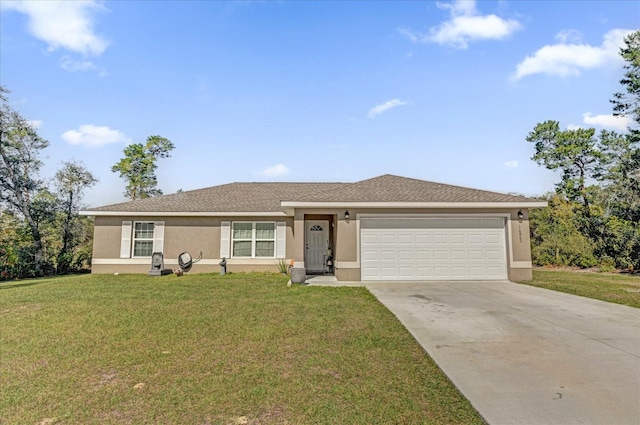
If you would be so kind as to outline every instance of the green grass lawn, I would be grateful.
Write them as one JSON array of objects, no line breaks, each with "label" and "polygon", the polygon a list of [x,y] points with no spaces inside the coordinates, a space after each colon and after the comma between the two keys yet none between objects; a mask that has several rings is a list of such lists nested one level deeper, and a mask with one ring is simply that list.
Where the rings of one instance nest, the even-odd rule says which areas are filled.
[{"label": "green grass lawn", "polygon": [[391,313],[363,288],[286,287],[286,278],[269,274],[233,274],[151,277],[143,275],[90,275],[0,283],[0,424],[197,424],[480,424],[483,420]]},{"label": "green grass lawn", "polygon": [[614,274],[610,273],[600,273],[577,271],[547,270],[538,269],[533,271],[533,280],[528,282],[520,282],[525,284],[596,299],[640,308],[640,276]]}]

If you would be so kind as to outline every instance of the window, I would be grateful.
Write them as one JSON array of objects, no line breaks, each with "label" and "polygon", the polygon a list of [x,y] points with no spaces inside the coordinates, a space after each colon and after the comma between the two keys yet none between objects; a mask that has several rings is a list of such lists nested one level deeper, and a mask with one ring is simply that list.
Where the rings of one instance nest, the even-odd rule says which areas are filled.
[{"label": "window", "polygon": [[275,258],[276,225],[272,222],[234,222],[232,230],[232,257],[271,258]]},{"label": "window", "polygon": [[133,241],[133,257],[151,257],[153,253],[154,243],[154,222],[134,222]]}]

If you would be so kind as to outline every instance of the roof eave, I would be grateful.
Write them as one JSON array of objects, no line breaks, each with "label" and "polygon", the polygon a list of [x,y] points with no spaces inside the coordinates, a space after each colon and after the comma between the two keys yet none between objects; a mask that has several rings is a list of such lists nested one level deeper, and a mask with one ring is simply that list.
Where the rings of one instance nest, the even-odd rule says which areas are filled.
[{"label": "roof eave", "polygon": [[442,209],[499,208],[503,209],[526,208],[542,208],[548,205],[547,201],[499,202],[311,202],[281,201],[282,211],[261,212],[241,211],[199,211],[195,212],[183,211],[117,211],[95,210],[83,210],[78,213],[83,216],[101,216],[162,217],[209,217],[214,216],[227,217],[280,217],[293,216],[296,208],[377,208]]},{"label": "roof eave", "polygon": [[196,212],[180,211],[122,211],[101,211],[85,210],[79,212],[79,215],[86,216],[123,216],[140,217],[140,216],[149,217],[223,217],[227,216],[232,217],[244,216],[249,217],[283,217],[292,215],[284,211],[270,212],[249,212],[245,211],[239,212],[235,211],[226,211],[222,212],[218,211],[200,211]]},{"label": "roof eave", "polygon": [[529,201],[507,202],[312,202],[282,201],[280,205],[284,208],[419,208],[448,209],[490,208],[542,208],[549,204],[545,201]]}]

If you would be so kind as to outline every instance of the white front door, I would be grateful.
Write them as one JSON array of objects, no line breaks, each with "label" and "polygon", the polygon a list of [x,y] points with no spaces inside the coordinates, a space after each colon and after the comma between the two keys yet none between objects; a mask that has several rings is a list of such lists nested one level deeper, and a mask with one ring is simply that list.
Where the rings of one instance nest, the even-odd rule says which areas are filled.
[{"label": "white front door", "polygon": [[306,246],[305,255],[305,267],[308,272],[323,272],[324,268],[324,254],[325,256],[329,246],[329,220],[313,220],[305,222],[305,242]]}]

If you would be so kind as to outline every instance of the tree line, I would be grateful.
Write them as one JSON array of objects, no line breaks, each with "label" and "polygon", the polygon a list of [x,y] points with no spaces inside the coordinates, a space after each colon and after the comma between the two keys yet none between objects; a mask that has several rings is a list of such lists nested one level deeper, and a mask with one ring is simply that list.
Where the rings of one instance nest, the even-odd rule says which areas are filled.
[{"label": "tree line", "polygon": [[613,94],[611,101],[614,116],[629,118],[630,124],[624,134],[603,130],[598,133],[594,128],[584,128],[561,130],[558,122],[551,120],[540,123],[528,134],[525,140],[535,146],[535,154],[531,157],[536,163],[549,169],[559,171],[561,175],[553,193],[548,194],[549,207],[530,211],[530,219],[533,262],[540,265],[552,265],[586,267],[598,266],[603,270],[640,270],[640,30],[627,36],[619,54],[625,60],[624,75],[620,82],[622,90]]},{"label": "tree line", "polygon": [[[49,142],[38,135],[35,127],[8,103],[9,90],[0,85],[0,281],[2,280],[86,271],[90,269],[93,239],[93,220],[79,215],[84,192],[98,182],[91,172],[79,161],[71,160],[63,162],[52,180],[48,181],[40,177],[42,151],[49,146]],[[145,144],[139,143],[128,145],[124,150],[124,157],[111,168],[128,183],[124,195],[133,200],[163,194],[158,188],[155,174],[157,158],[167,158],[174,146],[169,140],[158,136],[150,136]]]}]

